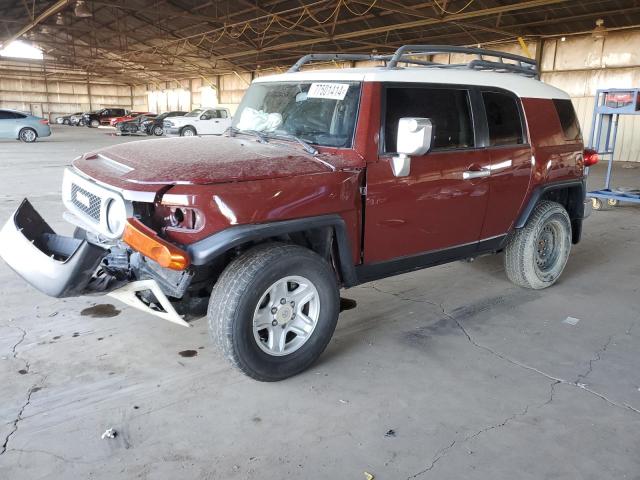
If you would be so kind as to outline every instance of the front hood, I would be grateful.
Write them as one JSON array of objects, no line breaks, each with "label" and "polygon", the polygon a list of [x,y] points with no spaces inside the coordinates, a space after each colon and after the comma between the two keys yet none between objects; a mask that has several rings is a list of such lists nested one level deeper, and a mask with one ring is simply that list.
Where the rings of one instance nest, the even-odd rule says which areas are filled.
[{"label": "front hood", "polygon": [[86,174],[100,181],[122,187],[129,185],[208,184],[243,181],[331,172],[340,167],[336,163],[340,158],[333,155],[310,155],[297,146],[272,142],[263,145],[252,138],[242,137],[190,137],[182,138],[156,139],[126,143],[91,152],[75,160],[73,165]]}]

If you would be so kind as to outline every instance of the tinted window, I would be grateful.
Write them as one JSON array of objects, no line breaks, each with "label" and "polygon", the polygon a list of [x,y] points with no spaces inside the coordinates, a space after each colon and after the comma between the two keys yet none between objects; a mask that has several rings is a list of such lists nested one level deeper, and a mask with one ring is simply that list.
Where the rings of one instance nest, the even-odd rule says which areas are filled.
[{"label": "tinted window", "polygon": [[397,152],[397,131],[399,119],[405,117],[413,117],[430,118],[434,127],[434,138],[433,149],[467,148],[474,146],[474,136],[470,111],[468,91],[464,90],[425,88],[404,88],[386,88],[385,139],[385,152]]},{"label": "tinted window", "polygon": [[17,113],[13,113],[14,117],[14,118],[21,119],[28,117],[26,116],[28,115]]},{"label": "tinted window", "polygon": [[561,124],[564,135],[567,140],[581,140],[581,131],[577,117],[571,101],[569,100],[554,99],[553,101]]},{"label": "tinted window", "polygon": [[8,119],[12,119],[15,118],[12,112],[11,112],[0,110],[0,120]]},{"label": "tinted window", "polygon": [[491,92],[482,92],[486,113],[490,139],[490,145],[495,146],[506,145],[523,144],[524,140],[521,119],[517,101],[513,96],[501,93]]}]

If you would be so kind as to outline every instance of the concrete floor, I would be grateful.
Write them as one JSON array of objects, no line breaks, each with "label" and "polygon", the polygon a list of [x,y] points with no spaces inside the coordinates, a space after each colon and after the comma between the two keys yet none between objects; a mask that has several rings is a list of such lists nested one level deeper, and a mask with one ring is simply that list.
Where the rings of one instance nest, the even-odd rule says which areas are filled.
[{"label": "concrete floor", "polygon": [[[582,243],[575,247],[561,281],[550,290],[533,291],[516,288],[505,279],[501,256],[482,258],[471,264],[460,262],[369,284],[342,293],[358,306],[342,313],[334,339],[320,361],[306,373],[277,384],[256,383],[233,371],[210,344],[204,320],[187,330],[104,298],[51,299],[23,284],[3,262],[0,266],[0,392],[0,461],[0,479],[82,478],[205,479],[364,479],[365,470],[379,479],[640,479],[640,207],[624,206],[605,212],[595,212],[586,224]],[[54,127],[54,136],[31,145],[0,140],[0,218],[3,222],[26,194],[56,229],[70,231],[61,219],[60,184],[63,167],[80,152],[130,139],[111,136],[108,129]],[[640,164],[616,166],[617,185],[640,186]],[[100,439],[103,432],[112,426],[119,433],[115,439]],[[592,184],[601,183],[602,166],[593,171]],[[580,320],[574,325],[563,322],[569,316]],[[196,357],[180,356],[186,350],[196,351]]]}]

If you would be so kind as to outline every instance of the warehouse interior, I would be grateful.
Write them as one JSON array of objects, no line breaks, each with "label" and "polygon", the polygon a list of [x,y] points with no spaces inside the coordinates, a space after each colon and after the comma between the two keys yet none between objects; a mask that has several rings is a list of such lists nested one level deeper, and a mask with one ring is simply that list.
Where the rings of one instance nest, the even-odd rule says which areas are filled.
[{"label": "warehouse interior", "polygon": [[[366,283],[340,292],[345,303],[334,336],[322,357],[308,370],[283,382],[257,383],[231,369],[210,340],[205,319],[186,330],[107,297],[49,298],[26,284],[0,261],[0,385],[0,479],[68,478],[348,479],[569,479],[636,478],[640,465],[640,403],[639,344],[640,206],[620,201],[590,215],[559,283],[547,290],[525,290],[506,281],[500,255],[453,263]],[[113,126],[77,127],[57,124],[57,118],[109,108],[158,113],[219,106],[234,115],[253,80],[286,72],[301,56],[318,53],[387,55],[403,45],[449,45],[482,48],[524,56],[536,61],[541,81],[569,93],[587,146],[598,89],[640,89],[640,0],[112,0],[5,0],[0,3],[0,109],[22,111],[48,120],[53,134],[29,144],[0,137],[0,222],[4,223],[27,196],[55,230],[71,235],[74,228],[62,219],[61,185],[64,171],[78,155],[123,143],[167,141],[150,135],[117,135]],[[620,116],[610,169],[615,186],[640,190],[640,115]],[[306,64],[302,70],[348,69],[384,66],[382,60],[336,60]],[[604,158],[590,170],[587,191],[598,190],[609,176]],[[430,61],[453,65],[467,60],[465,54],[447,53],[431,56]]]}]

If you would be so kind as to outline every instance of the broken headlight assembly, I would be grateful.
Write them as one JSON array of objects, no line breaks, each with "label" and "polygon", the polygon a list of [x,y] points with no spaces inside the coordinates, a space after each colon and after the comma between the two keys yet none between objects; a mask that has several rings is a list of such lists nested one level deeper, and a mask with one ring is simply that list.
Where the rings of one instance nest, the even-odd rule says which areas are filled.
[{"label": "broken headlight assembly", "polygon": [[204,225],[204,215],[198,209],[194,208],[181,206],[158,205],[155,210],[156,218],[161,221],[162,227],[166,229],[186,231],[198,231],[202,229]]}]

